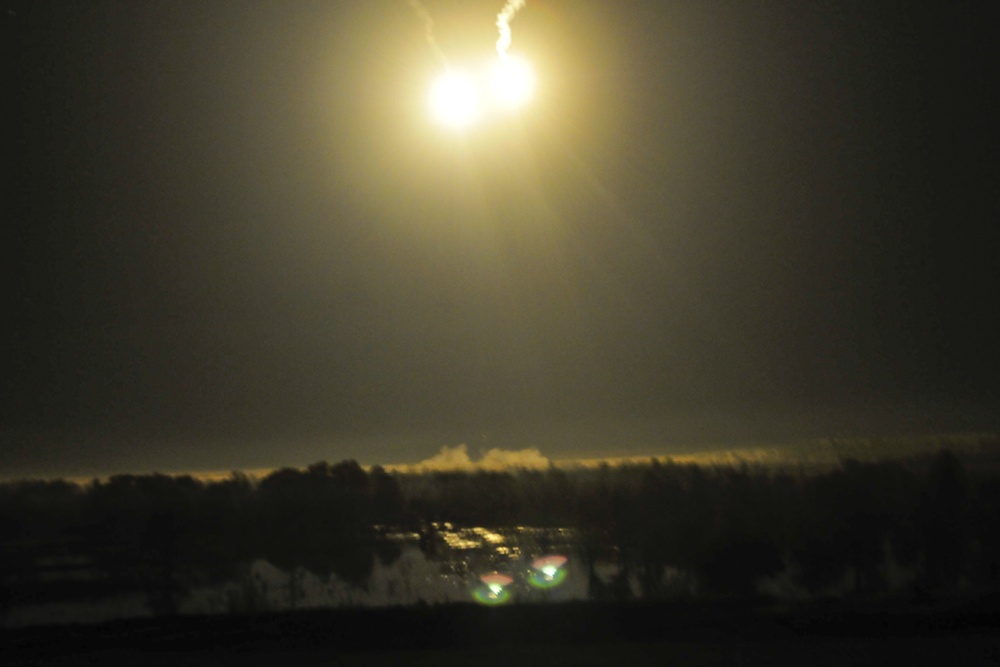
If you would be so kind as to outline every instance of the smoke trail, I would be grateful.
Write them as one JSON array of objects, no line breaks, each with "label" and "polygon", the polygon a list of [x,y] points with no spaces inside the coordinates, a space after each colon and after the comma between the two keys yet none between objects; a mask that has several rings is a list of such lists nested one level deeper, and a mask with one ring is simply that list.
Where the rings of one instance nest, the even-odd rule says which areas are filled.
[{"label": "smoke trail", "polygon": [[434,23],[433,19],[429,13],[419,0],[407,0],[411,8],[418,17],[424,23],[425,29],[425,35],[428,45],[443,65],[448,66],[448,61],[438,44],[434,35]]},{"label": "smoke trail", "polygon": [[499,37],[496,46],[499,56],[503,59],[507,59],[507,51],[511,43],[511,37],[510,22],[518,12],[526,4],[526,0],[509,0],[497,17],[497,25],[499,32]]}]

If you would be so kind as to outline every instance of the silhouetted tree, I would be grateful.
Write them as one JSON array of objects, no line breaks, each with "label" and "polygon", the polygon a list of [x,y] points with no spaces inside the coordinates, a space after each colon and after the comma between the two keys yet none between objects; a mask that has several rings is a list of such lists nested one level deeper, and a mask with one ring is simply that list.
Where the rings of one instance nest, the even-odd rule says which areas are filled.
[{"label": "silhouetted tree", "polygon": [[978,581],[993,590],[1000,588],[1000,479],[983,480],[978,487],[971,505],[971,535],[975,538],[977,546],[977,558],[975,574]]},{"label": "silhouetted tree", "polygon": [[772,575],[784,568],[781,552],[772,535],[773,519],[766,512],[769,506],[764,500],[766,496],[767,476],[762,472],[753,475],[747,466],[717,469],[709,481],[714,488],[712,501],[713,509],[711,520],[707,523],[701,552],[695,563],[688,566],[695,574],[704,591],[719,594],[747,596],[755,593],[755,583],[760,577]]},{"label": "silhouetted tree", "polygon": [[817,592],[836,583],[853,572],[854,590],[860,594],[871,594],[885,587],[884,568],[888,548],[901,560],[913,557],[908,528],[914,502],[916,483],[912,475],[897,463],[864,463],[846,459],[840,469],[803,480],[797,532],[792,541],[791,550],[799,582],[810,591]]},{"label": "silhouetted tree", "polygon": [[968,545],[968,521],[969,499],[967,481],[961,463],[951,451],[943,450],[933,458],[927,477],[917,516],[917,525],[922,539],[923,571],[928,586],[935,588],[954,586],[961,574]]},{"label": "silhouetted tree", "polygon": [[155,509],[146,522],[140,541],[141,556],[144,562],[143,581],[147,593],[149,609],[156,615],[171,615],[177,613],[179,595],[182,591],[177,572],[177,551],[178,529],[175,517],[169,510]]},{"label": "silhouetted tree", "polygon": [[190,528],[193,547],[189,555],[194,569],[204,577],[205,583],[219,584],[241,578],[243,571],[257,555],[256,551],[260,540],[260,524],[255,515],[255,489],[249,478],[242,473],[234,472],[230,477],[207,485],[201,497]]},{"label": "silhouetted tree", "polygon": [[404,512],[404,503],[398,482],[379,466],[375,466],[368,475],[369,492],[371,497],[371,515],[369,519],[371,523],[386,525],[397,525],[402,521]]},{"label": "silhouetted tree", "polygon": [[[374,565],[375,532],[372,524],[374,501],[370,493],[368,475],[356,462],[346,461],[332,466],[324,462],[313,464],[304,472],[289,469],[279,470],[262,480],[258,493],[262,524],[261,552],[266,559],[285,571],[294,572],[296,567],[302,567],[322,577],[334,574],[356,586],[365,585]],[[391,478],[380,475],[377,485],[383,501],[389,501],[393,492]]]},{"label": "silhouetted tree", "polygon": [[[957,456],[945,451],[932,458],[924,474],[913,464],[844,461],[837,470],[795,475],[742,466],[709,468],[652,461],[647,465],[568,471],[562,470],[391,475],[377,467],[367,472],[353,461],[314,464],[303,470],[281,469],[255,483],[240,474],[207,485],[186,477],[120,475],[82,487],[61,481],[0,484],[0,537],[6,586],[0,593],[11,604],[39,593],[44,585],[34,566],[44,555],[76,553],[90,557],[101,574],[104,592],[145,591],[154,613],[175,613],[182,596],[194,586],[241,580],[254,584],[234,608],[260,608],[262,592],[247,574],[254,559],[264,558],[290,574],[289,600],[298,604],[303,573],[338,577],[358,588],[367,585],[376,561],[390,565],[403,552],[384,535],[399,524],[421,532],[420,546],[430,551],[435,542],[431,522],[502,527],[525,525],[575,528],[594,597],[626,598],[636,581],[648,598],[666,594],[665,573],[676,571],[708,593],[752,596],[756,582],[789,564],[798,584],[813,592],[850,580],[857,594],[870,595],[884,589],[887,558],[919,568],[923,587],[945,591],[967,576],[982,585],[1000,586],[1000,482],[994,477],[969,482]],[[618,563],[618,574],[606,584],[596,575],[599,562]],[[542,550],[559,547],[542,539]]]},{"label": "silhouetted tree", "polygon": [[199,505],[202,485],[189,477],[119,475],[112,477],[106,483],[95,482],[86,489],[85,522],[88,538],[86,550],[109,578],[112,589],[133,588],[147,591],[150,608],[157,613],[174,613],[179,596],[195,582],[192,553],[198,549],[192,532],[193,518]]}]

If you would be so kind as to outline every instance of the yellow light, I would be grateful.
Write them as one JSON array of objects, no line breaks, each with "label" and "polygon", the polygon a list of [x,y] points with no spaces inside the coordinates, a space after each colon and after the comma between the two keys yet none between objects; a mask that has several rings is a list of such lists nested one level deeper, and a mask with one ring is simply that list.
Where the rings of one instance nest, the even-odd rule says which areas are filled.
[{"label": "yellow light", "polygon": [[432,88],[430,98],[431,111],[438,120],[447,125],[457,128],[463,128],[472,124],[478,116],[480,111],[476,87],[471,79],[460,71],[449,71],[440,77]]},{"label": "yellow light", "polygon": [[448,70],[433,83],[429,99],[431,113],[438,122],[454,129],[465,129],[481,120],[484,115],[493,115],[499,112],[509,112],[524,107],[533,97],[536,81],[534,71],[527,60],[517,57],[504,57],[469,70]]},{"label": "yellow light", "polygon": [[496,99],[504,106],[511,108],[521,107],[532,98],[535,85],[535,76],[530,64],[522,58],[512,57],[501,58],[494,68],[493,73],[493,93]]}]

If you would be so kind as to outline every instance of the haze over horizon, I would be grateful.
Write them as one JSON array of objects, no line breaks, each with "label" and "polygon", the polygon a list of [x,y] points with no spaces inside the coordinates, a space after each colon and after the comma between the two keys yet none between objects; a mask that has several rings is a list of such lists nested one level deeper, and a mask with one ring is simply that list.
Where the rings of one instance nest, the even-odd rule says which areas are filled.
[{"label": "haze over horizon", "polygon": [[[463,442],[471,451],[539,449],[548,458],[590,458],[814,438],[1000,432],[1000,357],[993,322],[1000,318],[996,231],[998,166],[988,142],[999,111],[986,93],[996,85],[995,5],[974,2],[922,9],[891,0],[862,3],[620,2],[530,0],[512,22],[512,52],[530,58],[538,78],[535,99],[519,114],[460,135],[436,127],[426,110],[427,87],[442,70],[420,18],[404,0],[334,3],[324,0],[175,3],[164,0],[6,0],[4,98],[10,101],[0,254],[14,277],[0,287],[8,321],[0,372],[0,477],[103,474],[112,471],[255,469],[348,459],[369,463],[419,462]],[[495,54],[497,1],[425,0],[440,49],[454,63]]]}]

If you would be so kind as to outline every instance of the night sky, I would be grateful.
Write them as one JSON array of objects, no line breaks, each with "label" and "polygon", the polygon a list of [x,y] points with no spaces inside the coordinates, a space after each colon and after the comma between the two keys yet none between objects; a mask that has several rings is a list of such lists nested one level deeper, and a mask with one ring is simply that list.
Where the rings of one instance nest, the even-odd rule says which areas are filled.
[{"label": "night sky", "polygon": [[[4,188],[2,222],[4,342],[0,412],[0,476],[254,468],[353,458],[365,464],[416,461],[461,442],[471,449],[535,447],[555,457],[669,453],[679,448],[811,438],[1000,430],[998,171],[996,137],[996,2],[885,2],[531,0],[512,22],[514,51],[534,62],[539,86],[531,107],[459,133],[436,125],[425,109],[428,86],[442,66],[425,39],[424,24],[405,0],[145,0],[3,1]],[[426,0],[440,48],[452,63],[495,55],[497,1]]]}]

